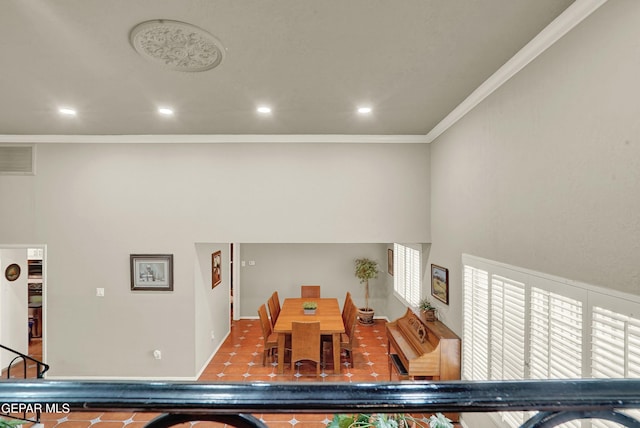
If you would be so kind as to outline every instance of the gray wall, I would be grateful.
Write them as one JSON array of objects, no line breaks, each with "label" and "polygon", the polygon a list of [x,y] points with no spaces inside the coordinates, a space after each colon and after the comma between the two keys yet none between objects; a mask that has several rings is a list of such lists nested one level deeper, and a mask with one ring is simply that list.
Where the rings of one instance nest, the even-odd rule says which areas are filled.
[{"label": "gray wall", "polygon": [[[15,203],[0,210],[0,244],[38,243],[48,246],[46,304],[47,335],[45,349],[52,377],[193,378],[228,331],[228,319],[217,330],[229,290],[207,288],[206,260],[216,243],[239,242],[333,243],[338,242],[370,243],[404,241],[429,242],[429,147],[422,144],[179,144],[38,144],[37,149],[37,175],[21,177],[0,176],[0,190],[3,195],[16,195]],[[174,255],[174,292],[130,292],[129,255],[133,253],[170,253]],[[105,288],[105,298],[96,298],[96,287]],[[162,350],[162,360],[153,359],[153,349]],[[217,337],[212,342],[210,334],[213,328]]]},{"label": "gray wall", "polygon": [[[196,255],[196,263],[194,275],[195,357],[195,369],[203,369],[223,341],[230,329],[230,248],[229,244],[199,243],[195,245]],[[221,283],[214,287],[212,285],[212,254],[219,250],[222,256]]]},{"label": "gray wall", "polygon": [[[621,0],[608,2],[449,130],[431,145],[432,225],[431,262],[450,268],[451,283],[451,306],[440,313],[456,332],[461,332],[461,254],[466,253],[621,291],[640,294],[640,101],[640,48],[640,1]],[[491,426],[485,421],[479,421],[473,416],[470,426]]]},{"label": "gray wall", "polygon": [[[393,282],[390,290],[387,285],[387,244],[254,244],[246,243],[241,245],[241,259],[247,263],[241,270],[241,282],[242,317],[257,317],[257,308],[270,297],[273,291],[277,291],[281,301],[288,297],[300,297],[300,284],[321,285],[321,297],[337,297],[342,304],[347,291],[351,292],[354,302],[359,306],[364,306],[364,287],[355,276],[355,259],[365,257],[378,261],[380,272],[377,279],[369,280],[370,298],[369,303],[376,311],[376,317],[385,316],[386,300],[392,292]],[[249,266],[250,260],[256,263]]]}]

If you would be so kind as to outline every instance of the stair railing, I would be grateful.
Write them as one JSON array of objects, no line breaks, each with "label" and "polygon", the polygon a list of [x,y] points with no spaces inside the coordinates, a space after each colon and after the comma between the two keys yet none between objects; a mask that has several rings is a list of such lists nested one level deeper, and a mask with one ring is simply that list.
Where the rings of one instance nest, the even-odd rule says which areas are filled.
[{"label": "stair railing", "polygon": [[[6,375],[7,379],[11,379],[11,370],[15,364],[22,360],[23,368],[23,378],[27,379],[28,362],[35,363],[36,365],[36,379],[43,379],[45,374],[49,369],[49,365],[30,356],[8,347],[0,344],[0,348],[1,348],[15,355],[11,360],[6,370]],[[39,423],[40,421],[41,411],[37,410],[33,412],[27,412],[27,410],[21,411],[22,417],[16,417],[15,414],[11,414],[4,412],[4,410],[0,409],[0,415],[11,419],[34,423]],[[35,417],[28,417],[27,414],[33,414]]]}]

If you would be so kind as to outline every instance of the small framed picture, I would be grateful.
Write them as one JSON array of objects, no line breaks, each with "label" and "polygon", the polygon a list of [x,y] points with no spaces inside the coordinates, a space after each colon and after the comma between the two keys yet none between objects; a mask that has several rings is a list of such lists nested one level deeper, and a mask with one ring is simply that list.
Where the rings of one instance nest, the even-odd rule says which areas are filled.
[{"label": "small framed picture", "polygon": [[394,274],[394,256],[393,249],[388,249],[388,272],[392,277]]},{"label": "small framed picture", "polygon": [[153,291],[173,291],[173,254],[130,254],[130,260],[131,282],[131,290]]},{"label": "small framed picture", "polygon": [[18,279],[21,273],[21,269],[19,265],[15,263],[13,263],[8,266],[5,271],[5,278],[9,281],[14,281]]},{"label": "small framed picture", "polygon": [[222,282],[221,274],[222,261],[221,258],[221,251],[217,251],[212,254],[212,288],[214,288]]},{"label": "small framed picture", "polygon": [[448,269],[443,267],[432,264],[431,267],[431,292],[432,296],[446,304],[448,304],[449,298],[449,286]]}]

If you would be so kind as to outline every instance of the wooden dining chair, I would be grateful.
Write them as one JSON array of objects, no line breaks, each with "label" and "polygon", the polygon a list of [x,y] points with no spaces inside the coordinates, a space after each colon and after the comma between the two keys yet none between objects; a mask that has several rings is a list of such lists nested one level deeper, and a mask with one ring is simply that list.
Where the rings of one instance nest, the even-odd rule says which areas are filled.
[{"label": "wooden dining chair", "polygon": [[267,302],[270,315],[271,323],[272,327],[275,327],[280,311],[280,305],[278,296],[277,292],[274,292]]},{"label": "wooden dining chair", "polygon": [[296,375],[296,363],[300,361],[311,361],[316,363],[316,376],[320,376],[321,358],[321,345],[320,322],[304,322],[292,321],[291,348],[291,363],[293,374]]},{"label": "wooden dining chair", "polygon": [[347,291],[344,302],[343,306],[342,315],[343,323],[345,327],[346,328],[350,313],[354,305],[351,295],[351,293]]},{"label": "wooden dining chair", "polygon": [[345,323],[345,333],[341,334],[340,348],[345,351],[352,368],[353,366],[353,351],[355,344],[355,332],[357,324],[357,307],[352,301],[350,304],[350,309],[348,310],[349,318]]},{"label": "wooden dining chair", "polygon": [[267,355],[271,357],[273,362],[274,350],[277,350],[278,346],[278,335],[274,333],[273,334],[271,322],[268,317],[267,312],[266,305],[262,304],[258,310],[259,317],[262,329],[262,332],[264,340],[263,365],[264,367],[266,364]]},{"label": "wooden dining chair", "polygon": [[318,285],[301,285],[301,297],[304,298],[320,298],[320,286]]}]

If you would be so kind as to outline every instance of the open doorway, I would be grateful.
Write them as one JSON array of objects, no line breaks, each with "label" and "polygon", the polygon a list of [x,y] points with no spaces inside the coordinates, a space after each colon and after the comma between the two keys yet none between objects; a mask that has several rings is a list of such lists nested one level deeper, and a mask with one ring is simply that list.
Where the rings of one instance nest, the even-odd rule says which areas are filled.
[{"label": "open doorway", "polygon": [[230,289],[229,293],[230,305],[230,325],[232,325],[234,320],[234,244],[230,243],[229,251],[230,257],[229,265],[230,269],[229,268],[230,276]]},{"label": "open doorway", "polygon": [[45,322],[45,246],[21,245],[0,246],[0,264],[3,274],[0,278],[0,342],[5,348],[0,353],[0,367],[2,371],[3,377],[28,378],[36,377],[37,369],[35,364],[25,364],[22,358],[15,358],[21,354],[42,362],[45,356],[44,338]]},{"label": "open doorway", "polygon": [[28,312],[28,332],[29,356],[43,362],[44,336],[44,270],[44,254],[45,252],[43,247],[27,248],[28,282],[27,298]]}]

